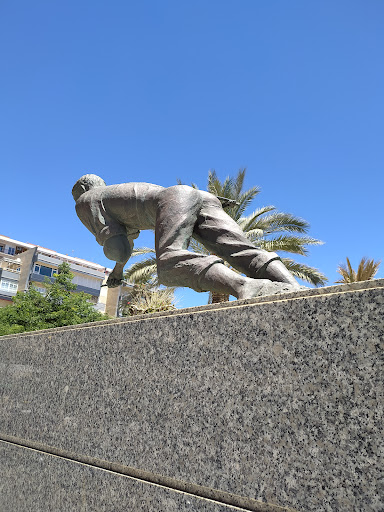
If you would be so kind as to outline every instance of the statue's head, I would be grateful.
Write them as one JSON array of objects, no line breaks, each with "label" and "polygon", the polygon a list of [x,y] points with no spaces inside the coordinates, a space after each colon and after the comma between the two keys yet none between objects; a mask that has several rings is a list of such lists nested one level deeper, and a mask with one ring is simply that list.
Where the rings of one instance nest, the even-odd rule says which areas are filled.
[{"label": "statue's head", "polygon": [[97,187],[106,186],[106,184],[103,179],[96,175],[92,174],[86,174],[81,177],[75,184],[72,190],[72,194],[75,200],[75,201],[85,192],[93,188]]}]

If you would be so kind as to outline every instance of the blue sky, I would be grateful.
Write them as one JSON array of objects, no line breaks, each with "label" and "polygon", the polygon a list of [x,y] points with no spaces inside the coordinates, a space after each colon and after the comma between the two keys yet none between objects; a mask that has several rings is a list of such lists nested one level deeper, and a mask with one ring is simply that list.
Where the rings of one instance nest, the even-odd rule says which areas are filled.
[{"label": "blue sky", "polygon": [[[0,114],[0,166],[2,178],[2,234],[110,266],[101,249],[75,215],[71,189],[75,181],[87,171],[101,175],[109,184],[140,180],[170,186],[178,179],[205,188],[208,170],[215,169],[221,178],[235,174],[240,167],[247,167],[247,187],[258,185],[262,189],[253,207],[270,204],[305,219],[311,224],[310,235],[325,242],[323,246],[311,248],[309,258],[296,258],[320,269],[328,276],[331,285],[337,278],[336,268],[348,255],[355,267],[363,256],[383,259],[384,69],[384,3],[380,0],[265,1],[255,0],[131,1],[67,0],[63,2],[19,0],[15,2],[0,0]],[[205,303],[207,296],[183,290],[178,293],[180,307]],[[153,233],[143,233],[137,245],[153,245]],[[377,276],[384,277],[384,262]]]}]

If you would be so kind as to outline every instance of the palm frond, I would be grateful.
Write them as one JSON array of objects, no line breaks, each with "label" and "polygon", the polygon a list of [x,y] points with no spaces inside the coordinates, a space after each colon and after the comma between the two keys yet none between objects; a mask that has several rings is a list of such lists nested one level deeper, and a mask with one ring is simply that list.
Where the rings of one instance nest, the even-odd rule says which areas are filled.
[{"label": "palm frond", "polygon": [[317,269],[297,262],[289,258],[282,258],[282,261],[289,271],[296,277],[312,284],[316,286],[325,285],[328,280],[326,276]]},{"label": "palm frond", "polygon": [[260,191],[260,187],[254,187],[244,192],[242,190],[244,182],[245,173],[246,169],[240,169],[235,178],[227,176],[223,182],[220,181],[215,170],[210,170],[208,174],[208,183],[207,190],[212,194],[234,200],[240,204],[226,209],[227,212],[233,219],[238,220],[255,197]]},{"label": "palm frond", "polygon": [[356,273],[352,267],[349,259],[347,256],[346,260],[348,265],[340,264],[339,266],[337,270],[337,271],[342,277],[343,278],[334,282],[337,283],[351,283],[356,281]]},{"label": "palm frond", "polygon": [[356,280],[361,281],[369,280],[373,279],[377,272],[381,263],[381,260],[375,262],[373,259],[369,260],[364,256],[360,262],[358,269]]},{"label": "palm frond", "polygon": [[247,216],[242,216],[237,222],[241,229],[245,232],[247,232],[253,229],[257,229],[265,231],[261,222],[260,227],[257,223],[260,216],[264,215],[269,212],[275,210],[275,206],[269,205],[268,206],[262,207],[256,210]]},{"label": "palm frond", "polygon": [[155,253],[155,249],[154,248],[142,247],[138,247],[140,248],[135,248],[133,249],[131,257],[140,256],[147,254],[153,254]]},{"label": "palm frond", "polygon": [[352,267],[352,266],[348,257],[346,259],[347,261],[347,265],[348,271],[351,276],[353,276],[354,280],[353,278],[354,282],[356,279],[356,273]]},{"label": "palm frond", "polygon": [[320,241],[311,237],[301,237],[286,235],[281,235],[275,238],[267,239],[261,239],[254,241],[255,245],[262,249],[272,252],[281,251],[292,253],[294,254],[307,255],[308,251],[305,245],[321,245],[323,242]]},{"label": "palm frond", "polygon": [[227,176],[223,183],[218,179],[217,174],[215,170],[210,170],[208,173],[208,178],[207,191],[215,195],[232,199],[231,193],[233,186],[233,179]]},{"label": "palm frond", "polygon": [[360,262],[358,268],[356,275],[356,281],[361,281],[366,280],[369,278],[365,276],[367,276],[369,272],[369,262],[367,262],[367,258],[363,257]]},{"label": "palm frond", "polygon": [[252,188],[243,193],[239,197],[238,195],[236,199],[239,204],[233,208],[233,217],[236,221],[241,218],[245,211],[252,202],[255,197],[260,191],[260,187],[252,187]]},{"label": "palm frond", "polygon": [[337,283],[350,283],[360,281],[370,280],[373,279],[377,272],[381,263],[381,260],[375,262],[373,259],[369,260],[365,257],[362,258],[359,264],[357,272],[353,269],[349,259],[347,256],[346,261],[346,265],[341,263],[336,271],[341,275],[341,279],[334,282]]},{"label": "palm frond", "polygon": [[224,182],[221,187],[220,181],[217,178],[217,187],[220,188],[220,185],[223,195],[223,197],[227,197],[228,198],[233,195],[233,179],[227,176]]},{"label": "palm frond", "polygon": [[303,234],[308,232],[309,227],[309,223],[302,219],[293,215],[288,213],[278,212],[271,213],[273,214],[263,216],[258,218],[253,227],[256,227],[260,229],[263,229],[266,235],[271,233],[284,232],[292,232],[299,233]]},{"label": "palm frond", "polygon": [[236,197],[242,196],[241,195],[243,189],[246,170],[246,169],[247,168],[243,168],[239,169],[238,173],[234,180],[233,187],[233,192]]},{"label": "palm frond", "polygon": [[[178,177],[177,179],[177,185],[185,185],[185,183],[183,183]],[[198,186],[194,183],[192,183],[189,185],[193,188],[198,190]]]},{"label": "palm frond", "polygon": [[196,240],[197,239],[192,238],[190,242],[190,248],[195,252],[201,254],[206,254],[206,255],[210,254],[208,250],[204,247],[205,246]]},{"label": "palm frond", "polygon": [[133,264],[125,271],[124,276],[125,280],[131,283],[138,284],[150,284],[154,286],[158,284],[157,275],[157,266],[155,257],[150,257],[142,260]]},{"label": "palm frond", "polygon": [[349,273],[345,267],[346,266],[344,266],[340,264],[337,270],[337,272],[341,275],[341,279],[336,280],[335,283],[340,283],[342,284],[355,282],[355,277],[353,274],[349,274]]}]

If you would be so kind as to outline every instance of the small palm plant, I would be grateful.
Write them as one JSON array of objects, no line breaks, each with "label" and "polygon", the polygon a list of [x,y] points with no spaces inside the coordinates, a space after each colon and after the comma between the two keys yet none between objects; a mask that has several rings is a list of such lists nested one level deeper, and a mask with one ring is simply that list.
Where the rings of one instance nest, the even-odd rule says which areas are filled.
[{"label": "small palm plant", "polygon": [[150,255],[145,260],[137,262],[132,265],[125,271],[124,276],[125,280],[131,285],[131,289],[122,297],[119,307],[120,314],[123,316],[129,316],[164,311],[168,311],[176,309],[175,305],[174,288],[170,287],[160,287],[157,277],[157,272],[155,250],[143,247],[144,248],[134,249],[133,256]]},{"label": "small palm plant", "polygon": [[145,314],[164,311],[170,311],[176,309],[174,303],[174,289],[167,287],[162,288],[158,287],[153,287],[146,284],[142,283],[132,285],[132,288],[120,299],[119,310],[121,316],[129,316]]},{"label": "small palm plant", "polygon": [[337,270],[337,272],[343,277],[339,280],[335,281],[335,283],[349,283],[361,281],[372,280],[377,273],[382,260],[376,261],[363,257],[360,262],[358,268],[357,272],[353,269],[349,259],[347,256],[346,260],[347,264],[340,264]]}]

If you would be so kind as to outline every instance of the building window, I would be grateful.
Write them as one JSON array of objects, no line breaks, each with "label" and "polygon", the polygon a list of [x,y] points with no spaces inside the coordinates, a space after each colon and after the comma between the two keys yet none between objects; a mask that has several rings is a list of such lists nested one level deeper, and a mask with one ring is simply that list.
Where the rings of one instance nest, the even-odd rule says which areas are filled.
[{"label": "building window", "polygon": [[11,247],[8,247],[8,254],[13,255],[15,254],[15,248]]},{"label": "building window", "polygon": [[4,252],[5,245],[4,247],[4,245],[0,245],[0,252]]},{"label": "building window", "polygon": [[1,279],[0,282],[0,289],[3,290],[7,291],[16,292],[18,287],[16,283],[13,282],[5,279]]},{"label": "building window", "polygon": [[52,277],[54,273],[57,273],[57,269],[55,269],[41,265],[35,263],[34,272],[44,276],[51,277]]}]

